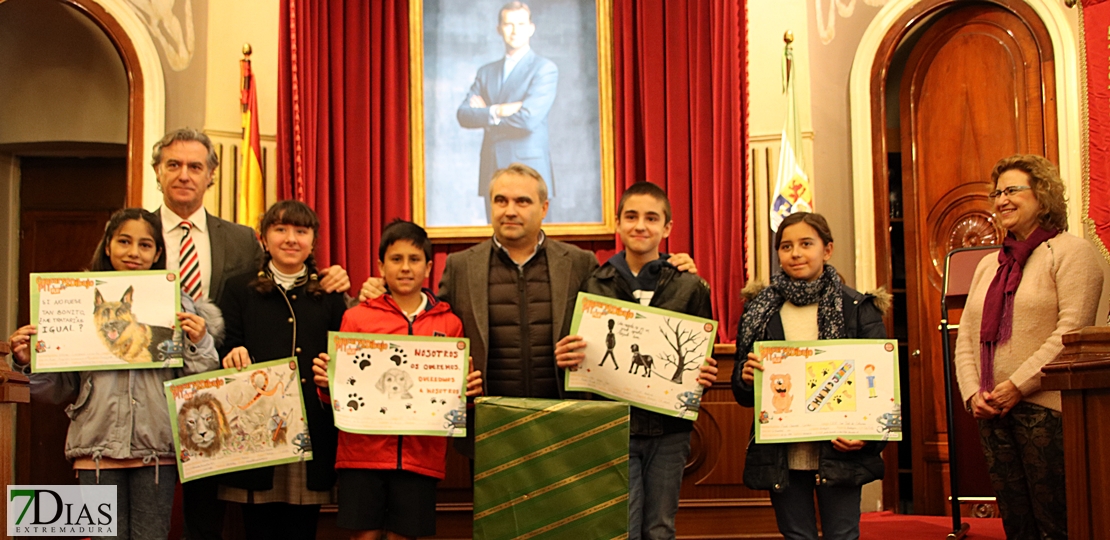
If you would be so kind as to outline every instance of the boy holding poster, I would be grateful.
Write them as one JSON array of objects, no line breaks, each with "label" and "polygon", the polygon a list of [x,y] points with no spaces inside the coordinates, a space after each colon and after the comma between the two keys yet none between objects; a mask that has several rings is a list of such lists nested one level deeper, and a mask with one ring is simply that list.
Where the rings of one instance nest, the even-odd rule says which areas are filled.
[{"label": "boy holding poster", "polygon": [[[592,274],[583,285],[581,291],[704,318],[712,317],[709,285],[697,275],[678,271],[658,249],[672,229],[670,202],[665,192],[653,183],[637,182],[625,190],[617,210],[618,233],[626,250],[616,254]],[[690,434],[694,425],[690,420],[668,416],[633,407],[630,418],[629,477],[629,540],[675,538],[674,520],[678,507],[683,470],[690,450]],[[571,335],[560,340],[556,347],[557,366],[574,370],[584,361],[586,344],[581,336]],[[698,382],[708,388],[716,379],[716,362],[711,358],[700,369]]]},{"label": "boy holding poster", "polygon": [[[405,435],[367,435],[340,431],[336,461],[338,477],[338,526],[352,530],[351,539],[376,538],[412,538],[435,535],[436,483],[445,477],[447,441],[445,437]],[[424,229],[410,222],[397,220],[383,230],[379,250],[379,267],[387,288],[387,294],[366,301],[346,312],[341,325],[341,332],[462,337],[462,323],[451,311],[449,304],[438,301],[432,291],[421,287],[431,273],[432,245]],[[321,389],[322,397],[328,402],[327,354],[321,354],[314,362],[314,380]],[[480,394],[482,387],[481,372],[474,371],[467,376],[467,398]],[[386,535],[378,536],[384,528]]]}]

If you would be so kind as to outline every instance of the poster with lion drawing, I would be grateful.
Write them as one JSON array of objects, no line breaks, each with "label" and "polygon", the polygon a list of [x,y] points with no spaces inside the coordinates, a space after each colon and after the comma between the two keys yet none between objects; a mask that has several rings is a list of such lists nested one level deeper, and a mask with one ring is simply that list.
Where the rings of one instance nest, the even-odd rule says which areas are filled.
[{"label": "poster with lion drawing", "polygon": [[697,420],[703,388],[697,381],[698,372],[712,352],[717,330],[717,322],[710,320],[585,293],[579,293],[574,312],[570,334],[584,337],[586,344],[584,361],[576,370],[567,372],[565,388],[570,391],[588,391],[669,416]]},{"label": "poster with lion drawing", "polygon": [[182,333],[175,314],[180,311],[180,289],[177,272],[164,270],[30,274],[31,323],[38,327],[31,345],[31,365],[34,372],[52,372],[179,367],[183,365]]},{"label": "poster with lion drawing", "polygon": [[752,350],[763,363],[763,371],[755,370],[755,442],[770,443],[832,440],[837,437],[860,440],[901,441],[901,406],[897,350],[897,342],[893,340],[846,339],[842,340],[756,342]]},{"label": "poster with lion drawing", "polygon": [[466,436],[466,375],[469,369],[469,339],[461,338],[329,332],[329,354],[328,375],[335,425],[345,432],[365,434],[418,435],[461,437]]},{"label": "poster with lion drawing", "polygon": [[183,482],[223,473],[313,459],[296,359],[289,358],[253,364],[242,370],[227,369],[194,375],[165,382],[165,391],[171,419],[179,477]]}]

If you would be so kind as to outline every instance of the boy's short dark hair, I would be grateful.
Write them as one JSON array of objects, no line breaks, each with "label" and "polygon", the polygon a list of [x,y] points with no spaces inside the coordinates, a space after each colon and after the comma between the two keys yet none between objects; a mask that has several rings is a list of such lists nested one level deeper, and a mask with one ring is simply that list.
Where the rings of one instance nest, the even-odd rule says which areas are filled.
[{"label": "boy's short dark hair", "polygon": [[422,249],[428,262],[432,261],[432,244],[425,230],[414,223],[407,221],[396,219],[384,227],[379,247],[379,261],[384,261],[386,252],[390,246],[398,241],[405,240]]},{"label": "boy's short dark hair", "polygon": [[671,204],[665,191],[656,184],[646,181],[635,182],[625,190],[620,200],[617,211],[618,218],[622,214],[625,203],[628,198],[635,195],[649,195],[662,202],[664,207],[665,224],[671,222],[672,216]]}]

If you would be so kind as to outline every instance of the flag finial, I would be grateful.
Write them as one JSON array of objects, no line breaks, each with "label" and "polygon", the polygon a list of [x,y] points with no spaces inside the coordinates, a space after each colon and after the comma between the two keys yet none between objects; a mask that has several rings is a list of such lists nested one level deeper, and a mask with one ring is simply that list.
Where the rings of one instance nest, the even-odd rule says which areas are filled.
[{"label": "flag finial", "polygon": [[788,45],[791,44],[794,40],[794,35],[792,31],[790,30],[786,30],[783,37],[784,42]]},{"label": "flag finial", "polygon": [[252,46],[248,43],[244,43],[242,47],[242,54],[247,57],[249,57],[252,53]]}]

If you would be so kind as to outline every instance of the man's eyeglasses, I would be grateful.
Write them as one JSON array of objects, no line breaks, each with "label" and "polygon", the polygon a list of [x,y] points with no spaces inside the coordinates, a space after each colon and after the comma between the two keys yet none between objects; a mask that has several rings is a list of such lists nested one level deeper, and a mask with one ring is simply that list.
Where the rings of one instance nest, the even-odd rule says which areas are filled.
[{"label": "man's eyeglasses", "polygon": [[996,189],[988,193],[989,199],[993,200],[1004,194],[1009,198],[1022,191],[1033,189],[1029,186],[1014,185],[1001,190]]}]

